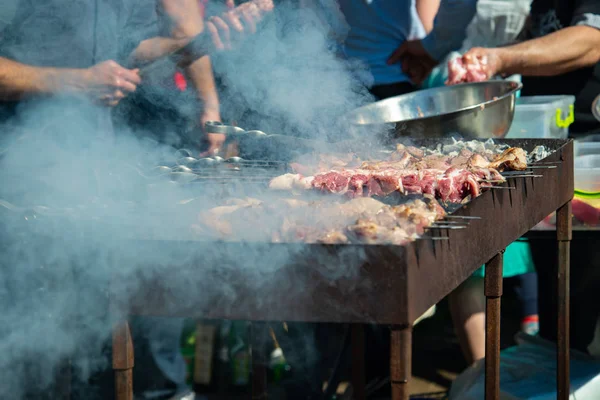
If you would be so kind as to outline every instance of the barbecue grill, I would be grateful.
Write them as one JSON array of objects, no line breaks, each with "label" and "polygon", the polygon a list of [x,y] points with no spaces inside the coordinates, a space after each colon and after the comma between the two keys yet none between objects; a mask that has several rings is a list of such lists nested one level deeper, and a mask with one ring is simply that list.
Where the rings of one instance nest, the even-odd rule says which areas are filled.
[{"label": "barbecue grill", "polygon": [[[381,244],[314,244],[218,241],[181,236],[162,236],[158,233],[130,239],[141,252],[146,248],[163,251],[179,262],[169,266],[169,271],[186,276],[188,287],[201,294],[202,300],[189,297],[189,292],[175,291],[157,276],[147,274],[139,278],[138,289],[127,302],[113,295],[114,308],[127,310],[130,315],[175,316],[249,320],[257,322],[276,321],[292,321],[352,324],[353,364],[352,383],[356,399],[365,398],[362,338],[362,325],[373,323],[390,326],[391,344],[390,358],[392,395],[393,400],[409,399],[407,383],[411,375],[412,324],[418,317],[452,291],[478,268],[485,263],[486,327],[486,399],[499,399],[500,323],[500,300],[502,293],[502,255],[505,248],[557,209],[557,238],[559,245],[558,301],[559,305],[557,374],[558,399],[567,399],[569,394],[568,284],[571,231],[570,201],[573,195],[573,142],[565,140],[500,140],[505,144],[530,151],[541,144],[552,150],[552,154],[531,167],[529,176],[511,179],[512,190],[490,190],[454,211],[447,219],[469,221],[466,229],[435,229],[424,239],[401,246]],[[262,183],[285,170],[285,163],[233,160],[216,166],[191,169],[195,178],[186,181],[184,185],[211,184],[226,191],[232,184],[252,179]],[[116,400],[132,400],[133,345],[127,319],[116,322],[113,333],[113,368],[116,375]],[[263,260],[281,260],[281,265],[269,272],[268,293],[256,282],[249,278]],[[266,367],[255,359],[253,365],[253,398],[266,396]],[[223,267],[227,268],[230,287],[238,296],[224,296],[220,288],[206,283],[222,280]],[[199,250],[204,246],[219,250],[219,258],[206,258]],[[439,141],[426,140],[416,144],[433,145]],[[341,267],[346,273],[335,273]],[[115,275],[115,286],[120,278]]]},{"label": "barbecue grill", "polygon": [[[448,294],[467,278],[482,264],[486,264],[485,293],[487,299],[486,338],[486,399],[499,399],[500,301],[502,293],[502,255],[504,248],[557,209],[559,254],[558,388],[558,399],[567,399],[569,394],[568,369],[568,302],[569,242],[571,238],[570,200],[573,194],[573,146],[571,141],[551,140],[504,140],[500,142],[530,150],[539,145],[546,146],[554,151],[534,169],[537,176],[512,180],[514,190],[489,191],[456,210],[451,217],[475,217],[466,229],[442,231],[447,240],[419,240],[404,246],[351,244],[347,245],[215,242],[210,245],[221,248],[220,254],[232,256],[219,259],[219,264],[238,271],[240,279],[230,282],[237,294],[235,299],[224,298],[218,288],[202,286],[202,281],[211,282],[218,277],[219,270],[206,259],[189,260],[189,255],[200,242],[163,239],[150,240],[139,244],[159,248],[181,256],[187,262],[171,267],[189,276],[198,276],[197,288],[207,302],[195,302],[169,289],[151,277],[146,277],[128,306],[131,315],[190,316],[208,318],[262,321],[290,321],[352,323],[354,337],[361,337],[361,324],[374,323],[391,326],[391,374],[392,396],[394,400],[409,399],[407,384],[410,377],[412,324],[421,314]],[[117,400],[131,399],[132,342],[127,322],[123,319],[115,327],[113,339],[113,366],[117,380]],[[258,261],[261,255],[287,262],[272,273],[269,279],[269,292],[256,297],[257,285],[244,279],[244,271]],[[355,348],[353,352],[353,385],[356,398],[364,398],[363,350]],[[266,394],[264,367],[256,365],[253,381],[253,396],[257,398]],[[352,274],[334,279],[322,272],[349,260],[359,261],[351,263]],[[247,253],[249,248],[257,256],[250,261],[240,260],[238,255]],[[222,183],[230,179],[207,174],[205,178]],[[355,347],[361,340],[352,340]],[[303,287],[300,292],[293,287]]]}]

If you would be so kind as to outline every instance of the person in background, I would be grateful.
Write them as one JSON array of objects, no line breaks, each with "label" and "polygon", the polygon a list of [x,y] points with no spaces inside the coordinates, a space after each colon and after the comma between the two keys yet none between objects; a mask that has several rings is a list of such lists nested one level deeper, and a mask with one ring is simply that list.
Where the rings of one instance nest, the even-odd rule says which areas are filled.
[{"label": "person in background", "polygon": [[[481,0],[477,4],[477,11],[467,30],[467,35],[460,49],[446,56],[445,60],[457,57],[475,45],[500,46],[513,43],[521,31],[529,13],[530,0],[513,1]],[[470,364],[485,356],[485,300],[483,288],[484,267],[482,267],[467,281],[449,295],[449,304],[455,330],[467,361]],[[534,336],[539,329],[537,286],[537,276],[528,242],[524,240],[519,240],[508,247],[504,255],[503,277],[513,281],[516,295],[521,309],[521,331]],[[420,87],[429,88],[444,85],[448,77],[447,63],[443,62],[435,68]]]},{"label": "person in background", "polygon": [[[116,107],[146,84],[146,76],[141,76],[139,67],[185,46],[194,38],[206,30],[215,49],[226,49],[232,47],[230,42],[243,35],[229,35],[229,30],[244,34],[244,27],[240,21],[251,22],[260,14],[230,12],[213,17],[205,23],[197,0],[112,0],[106,1],[52,0],[42,2],[16,1],[12,4],[14,13],[0,34],[0,126],[7,131],[18,129],[22,120],[27,118],[26,110],[41,106],[52,107],[52,113],[45,113],[36,120],[40,131],[58,140],[76,133],[87,139],[97,134],[109,137],[114,133],[114,118]],[[186,367],[180,352],[180,341],[183,325],[181,320],[144,318],[137,327],[147,342],[148,353],[159,372],[147,374],[160,379],[140,380],[136,387],[136,397],[145,398],[194,399],[195,395],[185,384]],[[218,119],[218,109],[211,108],[215,103],[216,95],[209,58],[205,56],[188,62],[185,71],[196,90],[198,98],[205,100],[203,119]],[[157,10],[165,17],[167,28],[159,32]],[[197,107],[197,102],[192,102],[192,107]]]},{"label": "person in background", "polygon": [[[575,122],[570,128],[570,133],[576,135],[600,132],[600,124],[592,117],[591,106],[593,99],[600,91],[600,3],[592,0],[564,1],[544,0],[533,0],[529,21],[519,38],[520,43],[498,48],[478,47],[470,49],[462,58],[467,68],[472,67],[482,68],[485,78],[489,79],[495,76],[508,76],[518,74],[523,76],[523,85],[522,95],[545,95],[568,94],[576,96],[575,111]],[[422,82],[443,56],[429,49],[430,44],[423,41],[416,40],[403,44],[389,61],[393,63],[401,63],[403,68],[415,82]],[[482,331],[484,320],[482,295],[475,301],[468,303],[464,301],[475,292],[464,286],[461,291],[466,298],[455,303],[459,311],[459,304],[469,304],[474,307],[470,310],[463,308],[456,318],[471,322],[471,326],[464,326],[469,340],[462,339],[474,360],[484,356],[484,335]],[[518,253],[513,261],[505,261],[505,266],[515,265],[514,261],[520,259],[520,268],[532,264],[529,248],[518,242],[507,249]],[[532,324],[535,331],[537,323],[536,315],[523,319],[523,329],[527,331]],[[533,285],[532,276],[524,275],[525,284]],[[443,23],[444,15],[439,15],[435,23]],[[532,289],[525,289],[524,295],[531,294]],[[505,255],[505,260],[511,260],[510,253]],[[533,314],[533,308],[524,312]]]},{"label": "person in background", "polygon": [[[373,2],[361,0],[339,0],[340,10],[348,26],[343,43],[344,55],[350,59],[356,59],[367,65],[371,76],[370,91],[379,100],[413,91],[417,89],[409,75],[397,65],[386,63],[391,53],[406,40],[423,39],[430,35],[444,35],[446,49],[454,49],[459,47],[462,41],[455,41],[455,37],[464,37],[464,31],[471,18],[455,12],[463,2],[472,3],[465,0],[452,2],[442,1],[440,12],[448,14],[453,22],[444,26],[439,25],[433,29],[433,18],[440,4],[438,0],[377,1]],[[437,32],[429,32],[435,28]]]}]

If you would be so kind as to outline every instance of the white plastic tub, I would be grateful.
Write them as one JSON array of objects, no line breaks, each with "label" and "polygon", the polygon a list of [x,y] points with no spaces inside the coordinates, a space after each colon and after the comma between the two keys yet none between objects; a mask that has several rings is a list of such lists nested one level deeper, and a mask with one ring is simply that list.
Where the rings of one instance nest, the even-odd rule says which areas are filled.
[{"label": "white plastic tub", "polygon": [[557,96],[528,96],[520,97],[516,102],[515,113],[511,127],[506,137],[509,138],[545,138],[564,139],[568,137],[569,127],[574,120],[574,106],[575,96],[559,95]]},{"label": "white plastic tub", "polygon": [[577,191],[590,192],[594,193],[596,192],[600,192],[600,155],[583,155],[575,158],[574,165],[575,170],[574,172],[575,188]]},{"label": "white plastic tub", "polygon": [[591,155],[594,154],[600,155],[600,134],[594,134],[596,135],[591,135],[581,139],[574,141],[574,152],[575,156]]}]

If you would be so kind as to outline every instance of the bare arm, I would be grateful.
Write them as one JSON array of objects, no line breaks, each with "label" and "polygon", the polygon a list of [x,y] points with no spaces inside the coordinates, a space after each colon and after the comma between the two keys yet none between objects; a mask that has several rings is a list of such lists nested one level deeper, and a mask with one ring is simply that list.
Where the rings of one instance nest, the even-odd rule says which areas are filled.
[{"label": "bare arm", "polygon": [[428,35],[432,30],[434,25],[435,16],[437,15],[441,0],[416,0],[416,6],[417,12],[425,29]]},{"label": "bare arm", "polygon": [[46,95],[59,92],[76,92],[82,90],[83,70],[69,69],[45,68],[34,67],[26,65],[1,57],[0,58],[0,101],[15,101],[33,95]]},{"label": "bare arm", "polygon": [[203,117],[202,116],[203,122],[210,120],[220,120],[220,114],[219,101],[210,59],[207,55],[193,63],[185,70],[192,83],[196,91],[199,98],[202,102],[204,106]]},{"label": "bare arm", "polygon": [[499,63],[497,73],[509,75],[516,74],[527,76],[552,76],[595,65],[600,61],[600,30],[589,26],[573,26],[558,31],[540,38],[530,40],[511,46],[495,49]]}]

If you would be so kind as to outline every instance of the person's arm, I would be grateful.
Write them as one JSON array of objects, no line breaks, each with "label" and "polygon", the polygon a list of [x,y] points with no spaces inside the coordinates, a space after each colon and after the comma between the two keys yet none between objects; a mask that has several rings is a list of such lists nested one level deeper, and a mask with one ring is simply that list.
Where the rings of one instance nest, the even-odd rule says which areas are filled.
[{"label": "person's arm", "polygon": [[125,69],[113,61],[106,61],[86,69],[50,68],[29,66],[0,56],[0,101],[16,101],[33,96],[40,96],[64,93],[74,94],[78,93],[85,94],[98,102],[108,105],[115,105],[124,97],[126,92],[132,92],[136,90],[136,86],[140,81],[137,71]]},{"label": "person's arm", "polygon": [[77,92],[81,87],[81,74],[82,70],[70,69],[46,68],[40,68],[26,65],[6,58],[0,57],[0,100],[5,101],[15,101],[31,95],[46,95],[59,92]]},{"label": "person's arm", "polygon": [[424,27],[427,34],[431,32],[433,28],[435,18],[439,10],[441,0],[416,0],[416,6],[417,12]]},{"label": "person's arm", "polygon": [[186,73],[195,88],[197,95],[203,106],[203,113],[201,117],[201,123],[208,121],[216,121],[220,120],[220,114],[219,101],[210,58],[206,56],[194,62],[186,69]]},{"label": "person's arm", "polygon": [[[191,64],[186,70],[186,74],[194,87],[203,109],[199,119],[199,123],[204,129],[204,124],[208,121],[221,121],[219,100],[210,59],[208,56],[200,59]],[[208,150],[201,155],[211,155],[222,147],[225,140],[225,135],[221,134],[206,134],[206,141],[208,145]]]},{"label": "person's arm", "polygon": [[476,12],[477,0],[442,0],[437,14],[435,18],[433,28],[429,34],[421,41],[423,47],[432,58],[439,61],[452,51],[459,49],[466,37],[466,30]]},{"label": "person's arm", "polygon": [[600,61],[600,29],[588,26],[571,26],[540,38],[530,40],[511,46],[495,49],[499,62],[496,73],[508,75],[519,74],[526,76],[552,76],[595,65]]}]

